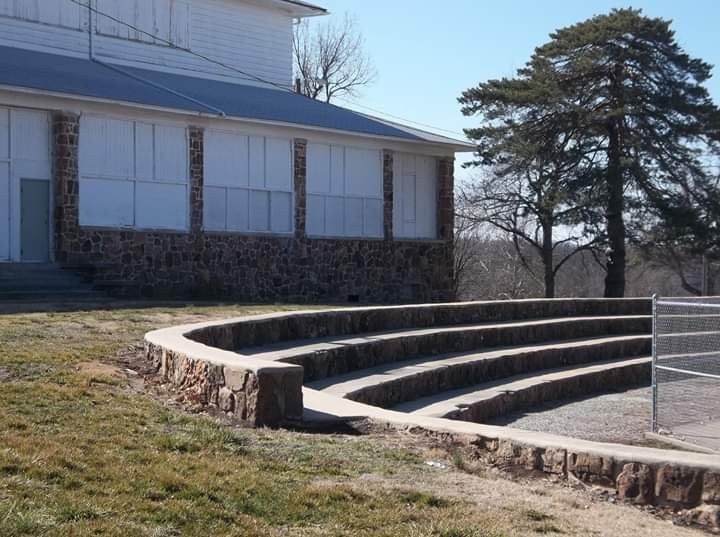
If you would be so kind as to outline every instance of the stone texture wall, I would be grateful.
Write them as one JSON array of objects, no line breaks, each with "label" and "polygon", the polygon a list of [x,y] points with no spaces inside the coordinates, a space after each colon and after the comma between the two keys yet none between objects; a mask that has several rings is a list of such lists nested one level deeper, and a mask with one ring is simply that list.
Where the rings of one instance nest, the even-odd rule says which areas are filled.
[{"label": "stone texture wall", "polygon": [[[202,231],[203,153],[203,131],[190,127],[190,210],[191,224],[189,233],[122,230],[80,227],[78,220],[78,159],[79,125],[78,116],[66,113],[55,113],[53,119],[56,196],[55,204],[56,258],[59,263],[97,267],[96,279],[119,295],[167,298],[223,298],[248,301],[343,302],[350,300],[387,303],[448,301],[452,299],[453,275],[452,245],[449,240],[421,241],[307,239],[305,232],[306,141],[297,139],[294,144],[295,194],[295,237],[246,235],[227,233],[206,233]],[[385,215],[386,234],[392,222],[392,213]],[[386,165],[385,182],[393,183]],[[446,177],[442,181],[447,187],[453,183]],[[446,223],[449,213],[443,212]]]},{"label": "stone texture wall", "polygon": [[[592,343],[581,346],[563,346],[540,348],[520,353],[514,350],[481,360],[455,363],[441,368],[429,368],[411,375],[384,379],[379,382],[349,392],[343,396],[354,401],[384,408],[391,408],[405,402],[446,392],[519,375],[606,360],[646,356],[651,354],[651,339],[648,335],[605,342],[601,344]],[[478,400],[476,404],[457,409],[449,418],[484,423],[488,418],[508,413],[512,408],[526,410],[546,401],[556,401],[577,394],[583,395],[615,390],[623,386],[638,386],[648,383],[650,378],[650,363],[634,366],[620,373],[600,374],[594,378],[551,381],[528,387],[528,389],[500,394],[491,399]]]},{"label": "stone texture wall", "polygon": [[69,249],[78,227],[78,196],[79,192],[78,173],[78,155],[79,121],[76,115],[65,113],[55,113],[52,118],[53,169],[54,179],[54,244],[56,252],[56,259],[61,262],[67,262],[65,252]]},{"label": "stone texture wall", "polygon": [[222,331],[211,329],[193,331],[187,337],[210,346],[232,351],[244,348],[300,339],[348,335],[391,330],[440,327],[485,323],[493,324],[531,319],[577,317],[647,316],[649,318],[633,320],[640,332],[650,334],[652,306],[651,300],[643,298],[628,298],[624,299],[540,299],[493,301],[395,307],[368,307],[344,309],[340,315],[334,310],[289,313],[225,324]]},{"label": "stone texture wall", "polygon": [[522,442],[511,439],[434,431],[426,428],[414,427],[413,432],[427,436],[469,459],[516,473],[544,474],[552,479],[579,481],[601,488],[606,488],[619,499],[639,505],[654,505],[668,508],[674,511],[676,516],[687,523],[694,523],[716,530],[720,529],[720,475],[715,464],[711,468],[702,463],[686,465],[673,461],[651,463],[633,462],[636,454],[623,452],[623,448],[605,444],[597,444],[604,448],[605,455],[588,451],[570,442],[567,447],[538,447],[529,442]]},{"label": "stone texture wall", "polygon": [[255,426],[272,426],[301,421],[303,414],[302,383],[302,370],[298,369],[256,371],[240,367],[216,364],[200,359],[192,358],[178,349],[168,348],[145,341],[145,355],[162,379],[181,392],[186,402],[203,407],[212,406],[217,408]]},{"label": "stone texture wall", "polygon": [[191,127],[188,132],[189,142],[189,164],[190,168],[189,172],[190,182],[190,229],[192,234],[198,234],[202,231],[203,221],[203,209],[204,165],[204,132],[202,129]]},{"label": "stone texture wall", "polygon": [[439,160],[438,203],[438,237],[442,240],[450,242],[454,241],[454,159],[450,158],[445,158]]},{"label": "stone texture wall", "polygon": [[307,163],[306,159],[307,147],[307,141],[302,139],[296,139],[294,142],[294,192],[295,200],[294,209],[295,235],[298,239],[306,237],[306,209],[307,199],[306,195],[307,175]]},{"label": "stone texture wall", "polygon": [[394,156],[392,151],[385,150],[383,154],[383,227],[385,240],[392,240],[393,236],[393,218],[394,196]]}]

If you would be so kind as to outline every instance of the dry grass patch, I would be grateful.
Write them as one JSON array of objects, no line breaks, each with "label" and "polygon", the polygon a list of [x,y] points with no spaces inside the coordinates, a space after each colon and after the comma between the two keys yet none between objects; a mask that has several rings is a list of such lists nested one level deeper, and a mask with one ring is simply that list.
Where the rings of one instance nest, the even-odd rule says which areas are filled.
[{"label": "dry grass patch", "polygon": [[0,340],[4,349],[0,359],[0,511],[0,536],[9,537],[32,535],[62,536],[85,535],[133,536],[282,535],[474,535],[475,529],[490,527],[492,523],[472,516],[467,522],[457,522],[471,515],[464,506],[409,489],[360,491],[348,483],[367,473],[391,476],[398,467],[421,467],[423,461],[409,450],[395,449],[366,438],[230,428],[205,416],[189,416],[131,388],[123,367],[112,364],[118,355],[132,351],[146,331],[162,326],[287,308],[262,307],[236,308],[235,307],[159,308],[62,313],[38,313],[0,316]]},{"label": "dry grass patch", "polygon": [[[578,495],[554,485],[532,486],[544,495],[532,494],[530,486],[466,473],[481,470],[455,456],[433,449],[409,435],[375,434],[364,436],[306,434],[286,431],[238,429],[204,415],[189,415],[138,389],[138,376],[124,376],[144,332],[162,326],[291,308],[261,307],[196,307],[115,309],[104,311],[0,315],[0,537],[36,536],[63,537],[95,535],[125,537],[265,536],[506,537],[560,533],[579,536],[694,535],[690,530],[678,530],[627,507],[619,517],[617,507],[591,505],[578,516],[568,513],[569,499]],[[424,461],[445,457],[445,470],[427,466]],[[607,534],[601,528],[614,522]]]}]

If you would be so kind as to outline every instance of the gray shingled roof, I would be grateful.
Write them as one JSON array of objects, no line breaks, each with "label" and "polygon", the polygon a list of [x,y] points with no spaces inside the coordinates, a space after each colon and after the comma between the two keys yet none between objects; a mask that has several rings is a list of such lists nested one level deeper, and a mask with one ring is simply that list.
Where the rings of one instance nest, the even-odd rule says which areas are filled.
[{"label": "gray shingled roof", "polygon": [[[127,67],[113,66],[85,59],[0,46],[0,85],[27,88],[37,90],[202,113],[213,113],[213,109],[221,110],[229,117],[293,124],[410,141],[438,142],[406,129],[343,108],[313,100],[290,91],[265,87],[232,83]],[[202,102],[208,107],[160,88],[157,84]],[[461,144],[448,139],[447,144]],[[146,79],[149,83],[139,80]]]}]

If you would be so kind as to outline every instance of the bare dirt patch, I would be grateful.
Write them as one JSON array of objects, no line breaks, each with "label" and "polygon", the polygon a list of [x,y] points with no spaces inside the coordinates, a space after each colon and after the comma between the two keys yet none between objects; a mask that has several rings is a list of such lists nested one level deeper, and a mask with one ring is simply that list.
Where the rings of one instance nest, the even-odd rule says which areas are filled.
[{"label": "bare dirt patch", "polygon": [[119,383],[126,380],[127,376],[126,372],[117,366],[92,360],[91,362],[82,362],[76,365],[76,370],[80,375],[87,378],[89,382],[112,383]]}]

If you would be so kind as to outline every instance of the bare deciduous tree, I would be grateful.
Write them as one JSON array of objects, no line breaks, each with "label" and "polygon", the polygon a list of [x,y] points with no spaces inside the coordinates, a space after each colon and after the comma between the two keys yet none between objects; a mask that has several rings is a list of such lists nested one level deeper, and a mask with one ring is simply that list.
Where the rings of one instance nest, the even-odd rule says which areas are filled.
[{"label": "bare deciduous tree", "polygon": [[460,208],[455,217],[455,226],[453,242],[454,256],[454,292],[453,296],[458,297],[461,291],[460,286],[470,278],[468,272],[473,270],[474,266],[477,264],[480,253],[477,247],[478,239],[478,224],[471,220],[463,216],[466,211],[462,210],[462,205],[465,200],[461,197],[456,197],[456,207]]},{"label": "bare deciduous tree", "polygon": [[[523,164],[524,169],[516,170],[509,168],[478,175],[474,183],[467,186],[462,192],[463,202],[460,206],[464,218],[476,224],[486,224],[507,235],[512,241],[518,258],[530,275],[543,285],[545,298],[555,298],[556,278],[561,268],[578,253],[595,248],[600,241],[598,237],[587,237],[583,226],[573,225],[585,215],[585,206],[567,203],[567,193],[562,182],[557,179],[555,170],[548,173],[548,166],[531,167]],[[556,237],[556,229],[563,226],[563,238]],[[534,259],[536,255],[541,262],[540,271]]]},{"label": "bare deciduous tree", "polygon": [[294,59],[296,76],[300,81],[300,91],[308,97],[329,102],[334,98],[344,96],[357,96],[359,89],[372,83],[376,76],[376,71],[364,50],[364,41],[362,35],[357,28],[354,19],[346,14],[342,22],[330,21],[314,28],[307,19],[296,25],[293,36]]}]

